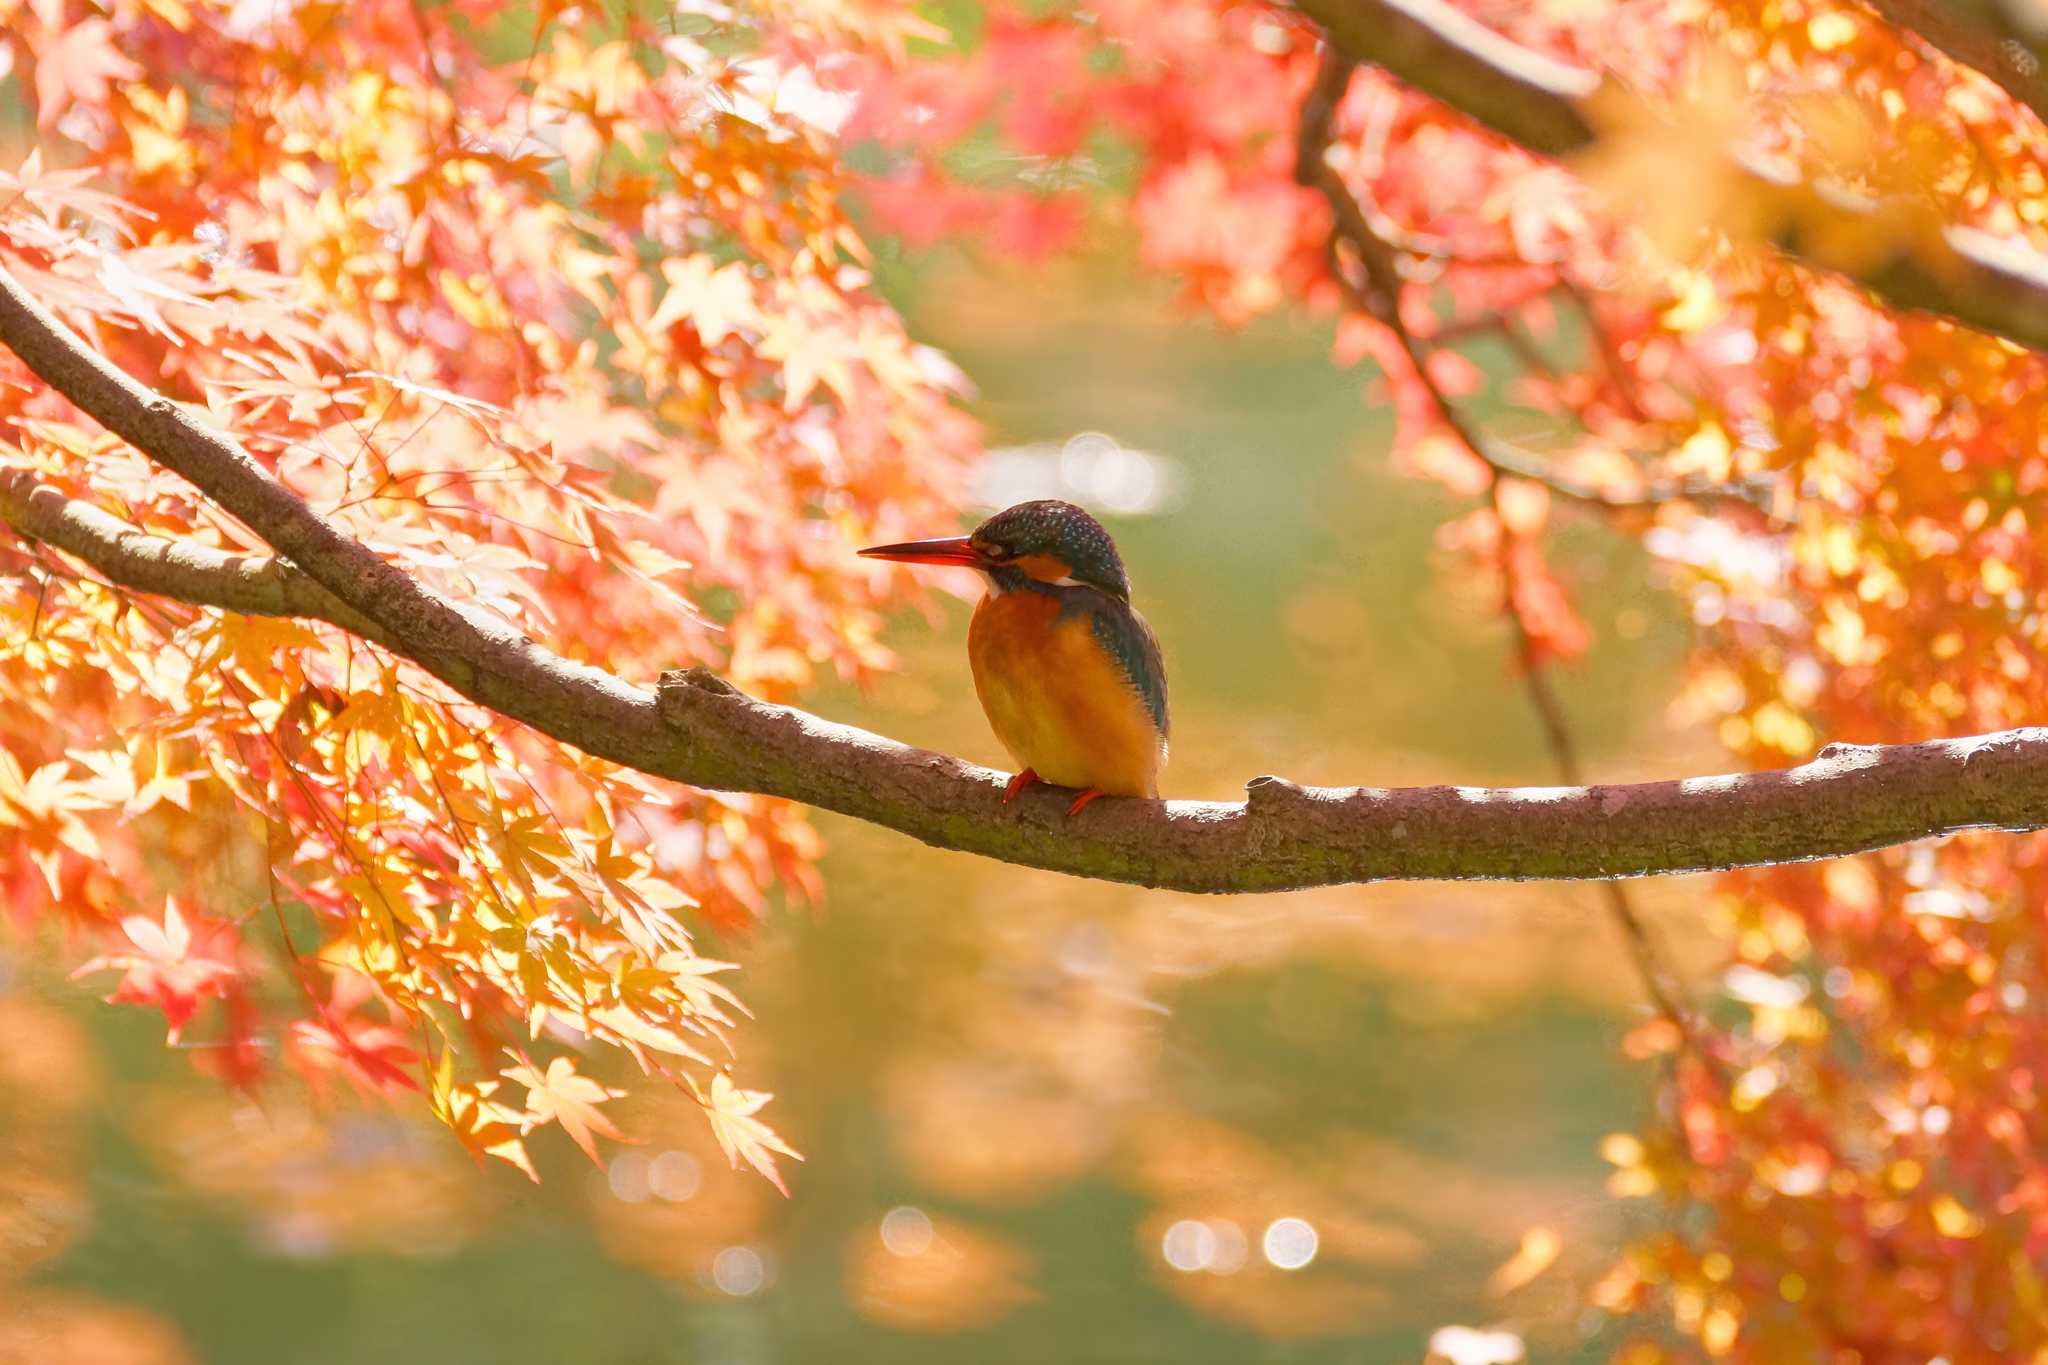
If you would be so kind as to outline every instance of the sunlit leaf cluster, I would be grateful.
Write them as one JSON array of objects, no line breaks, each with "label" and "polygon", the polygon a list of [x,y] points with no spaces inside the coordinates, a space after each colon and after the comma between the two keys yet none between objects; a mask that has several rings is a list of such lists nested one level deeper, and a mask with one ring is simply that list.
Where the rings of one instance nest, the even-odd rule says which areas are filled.
[{"label": "sunlit leaf cluster", "polygon": [[[972,429],[952,405],[961,381],[876,296],[840,198],[839,105],[821,90],[820,64],[856,51],[886,62],[921,25],[907,11],[502,9],[497,5],[88,3],[0,4],[0,48],[35,111],[34,143],[0,151],[0,262],[102,354],[248,444],[290,487],[409,573],[553,646],[646,684],[663,668],[707,662],[759,695],[786,695],[824,676],[861,679],[889,661],[876,636],[896,583],[846,568],[842,547],[918,530],[949,514]],[[260,1087],[279,1066],[368,1093],[413,1092],[472,1149],[529,1169],[526,1136],[554,1124],[595,1155],[610,1091],[581,1069],[608,1048],[697,1097],[729,1152],[772,1173],[780,1142],[755,1114],[765,1097],[733,1080],[729,1030],[742,1011],[701,935],[742,926],[777,896],[812,898],[818,841],[798,811],[775,801],[683,791],[562,749],[461,700],[416,668],[328,626],[252,619],[124,594],[42,547],[9,540],[0,564],[0,894],[23,927],[59,926],[89,944],[80,970],[124,1001],[161,1007],[172,1038],[237,1086]],[[237,551],[262,547],[204,498],[83,418],[9,357],[0,360],[0,458],[149,531]]]}]

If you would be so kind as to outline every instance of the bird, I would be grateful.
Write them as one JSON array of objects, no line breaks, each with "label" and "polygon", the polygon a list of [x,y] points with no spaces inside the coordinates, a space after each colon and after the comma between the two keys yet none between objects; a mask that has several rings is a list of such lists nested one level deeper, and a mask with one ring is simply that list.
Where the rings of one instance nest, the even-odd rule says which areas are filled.
[{"label": "bird", "polygon": [[976,692],[993,731],[1020,768],[1005,788],[1004,806],[1035,783],[1074,789],[1070,818],[1101,796],[1158,798],[1158,777],[1167,760],[1169,731],[1166,671],[1157,637],[1131,604],[1129,578],[1110,534],[1091,514],[1071,502],[1048,499],[1019,503],[991,516],[969,534],[870,547],[857,552],[871,559],[972,568],[982,574],[988,589],[972,616],[967,649]]}]

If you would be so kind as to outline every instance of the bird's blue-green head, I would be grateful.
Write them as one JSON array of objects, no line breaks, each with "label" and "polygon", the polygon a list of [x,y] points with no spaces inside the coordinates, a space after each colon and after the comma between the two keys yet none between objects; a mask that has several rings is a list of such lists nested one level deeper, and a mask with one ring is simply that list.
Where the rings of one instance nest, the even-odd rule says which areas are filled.
[{"label": "bird's blue-green head", "polygon": [[957,565],[982,570],[998,590],[1008,590],[1036,582],[1067,586],[1088,585],[1126,603],[1129,598],[1128,577],[1110,535],[1096,519],[1077,505],[1059,500],[1036,500],[1015,505],[985,520],[970,535],[876,547],[859,551],[864,556],[909,562]]},{"label": "bird's blue-green head", "polygon": [[1119,599],[1128,600],[1129,584],[1123,563],[1108,532],[1092,515],[1074,504],[1058,500],[1037,500],[1014,505],[983,522],[969,537],[970,542],[989,563],[1040,581],[1069,582],[1091,585]]}]

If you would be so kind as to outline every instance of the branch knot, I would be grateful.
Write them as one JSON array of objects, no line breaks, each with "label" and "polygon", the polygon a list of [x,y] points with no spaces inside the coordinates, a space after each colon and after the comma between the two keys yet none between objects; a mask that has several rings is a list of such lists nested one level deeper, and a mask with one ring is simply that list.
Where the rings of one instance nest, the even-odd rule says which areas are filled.
[{"label": "branch knot", "polygon": [[1255,816],[1278,810],[1305,797],[1304,788],[1284,778],[1271,774],[1254,777],[1246,785],[1248,810]]},{"label": "branch knot", "polygon": [[746,694],[706,667],[698,664],[687,668],[666,670],[660,676],[657,686],[657,710],[663,722],[671,729],[688,729],[695,719],[691,713],[696,706],[709,699],[746,699]]}]

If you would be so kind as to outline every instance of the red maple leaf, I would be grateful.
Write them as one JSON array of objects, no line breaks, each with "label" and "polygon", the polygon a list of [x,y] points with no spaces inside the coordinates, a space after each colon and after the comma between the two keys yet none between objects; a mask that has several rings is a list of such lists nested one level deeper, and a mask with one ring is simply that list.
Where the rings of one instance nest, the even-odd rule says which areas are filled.
[{"label": "red maple leaf", "polygon": [[372,1094],[420,1089],[412,1070],[420,1056],[404,1030],[337,1008],[321,1008],[318,1019],[303,1019],[292,1023],[289,1039],[290,1054],[307,1078],[319,1088],[325,1072],[338,1072],[360,1091]]},{"label": "red maple leaf", "polygon": [[162,925],[140,915],[123,918],[120,926],[136,951],[97,956],[72,972],[72,979],[97,971],[121,970],[124,974],[114,993],[107,998],[110,1003],[152,1004],[161,1008],[168,1023],[168,1040],[174,1042],[205,997],[224,997],[237,973],[230,946],[224,953],[217,934],[208,933],[207,942],[198,944],[174,900],[167,900]]}]

